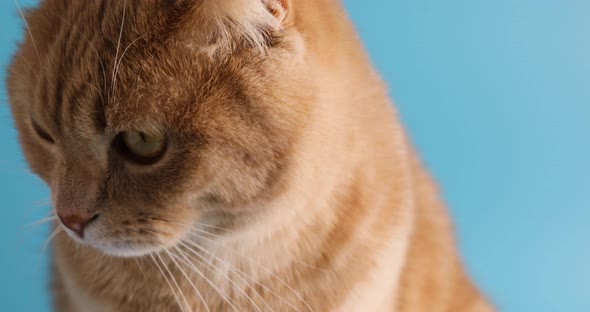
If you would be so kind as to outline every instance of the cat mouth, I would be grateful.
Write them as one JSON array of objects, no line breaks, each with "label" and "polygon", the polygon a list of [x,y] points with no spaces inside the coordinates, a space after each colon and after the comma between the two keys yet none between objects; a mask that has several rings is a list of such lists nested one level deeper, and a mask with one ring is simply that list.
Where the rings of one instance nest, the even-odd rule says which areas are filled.
[{"label": "cat mouth", "polygon": [[97,239],[90,234],[83,238],[81,238],[70,230],[65,230],[69,237],[77,243],[97,250],[107,255],[124,258],[129,258],[140,257],[165,250],[167,247],[157,243],[138,242],[133,240],[124,238],[112,239],[98,237]]},{"label": "cat mouth", "polygon": [[[170,235],[170,233],[159,233],[154,230],[150,231],[144,230],[135,230],[123,227],[115,231],[106,231],[100,222],[96,221],[86,226],[82,234],[74,228],[73,229],[61,223],[61,227],[72,240],[81,245],[88,246],[105,254],[116,257],[127,258],[141,257],[151,254],[160,252],[176,245],[182,235],[181,231],[177,231],[179,235]],[[122,233],[132,233],[130,234],[120,234]]]},{"label": "cat mouth", "polygon": [[114,241],[112,242],[107,242],[95,244],[94,243],[92,247],[99,250],[104,253],[111,256],[125,258],[131,258],[140,257],[159,252],[166,248],[159,246],[139,245],[135,243],[127,241]]}]

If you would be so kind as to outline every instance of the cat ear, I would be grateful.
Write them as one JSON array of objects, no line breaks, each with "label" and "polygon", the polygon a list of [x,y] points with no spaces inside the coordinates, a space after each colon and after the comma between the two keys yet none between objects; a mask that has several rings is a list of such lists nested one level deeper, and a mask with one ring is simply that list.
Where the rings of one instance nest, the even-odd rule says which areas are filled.
[{"label": "cat ear", "polygon": [[187,23],[183,33],[189,36],[189,40],[208,54],[215,54],[219,52],[230,52],[237,47],[246,46],[258,49],[262,51],[267,49],[271,38],[282,35],[284,30],[292,25],[292,19],[291,0],[198,0],[177,0],[181,3],[192,4],[188,9],[189,18],[184,19]]},{"label": "cat ear", "polygon": [[291,0],[262,0],[269,12],[284,26],[289,23],[292,16],[291,4]]}]

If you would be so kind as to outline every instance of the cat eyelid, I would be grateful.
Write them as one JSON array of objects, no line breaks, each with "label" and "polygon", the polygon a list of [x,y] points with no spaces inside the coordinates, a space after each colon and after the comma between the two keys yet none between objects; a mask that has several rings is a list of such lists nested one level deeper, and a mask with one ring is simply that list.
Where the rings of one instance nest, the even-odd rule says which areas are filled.
[{"label": "cat eyelid", "polygon": [[44,141],[50,144],[54,144],[56,143],[54,138],[41,126],[32,118],[31,119],[31,124],[34,131],[37,135],[40,138]]}]

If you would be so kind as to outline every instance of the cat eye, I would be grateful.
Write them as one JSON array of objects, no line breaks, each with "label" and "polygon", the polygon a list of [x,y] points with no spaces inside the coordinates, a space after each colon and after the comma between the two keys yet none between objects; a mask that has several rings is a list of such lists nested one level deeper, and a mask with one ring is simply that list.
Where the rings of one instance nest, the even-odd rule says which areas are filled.
[{"label": "cat eye", "polygon": [[165,135],[161,134],[155,134],[139,131],[129,131],[120,133],[116,141],[120,153],[132,161],[142,164],[152,164],[160,160],[164,153],[167,146],[167,140]]},{"label": "cat eye", "polygon": [[32,127],[35,132],[39,138],[40,138],[48,143],[53,144],[55,144],[55,141],[51,135],[46,131],[37,123],[33,120],[31,120]]}]

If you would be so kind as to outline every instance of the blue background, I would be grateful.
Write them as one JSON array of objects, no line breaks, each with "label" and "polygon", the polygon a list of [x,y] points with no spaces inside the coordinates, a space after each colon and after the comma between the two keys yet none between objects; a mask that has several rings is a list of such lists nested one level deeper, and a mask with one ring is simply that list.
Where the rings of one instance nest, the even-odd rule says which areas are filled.
[{"label": "blue background", "polygon": [[[389,84],[415,143],[427,163],[442,185],[456,222],[462,250],[470,272],[503,312],[590,311],[590,100],[590,0],[388,0],[373,1],[347,0],[347,4],[376,64]],[[48,311],[47,251],[42,251],[48,228],[26,225],[44,216],[49,211],[47,190],[41,182],[28,173],[17,143],[6,101],[6,93],[3,87],[0,91],[0,140],[2,144],[0,159],[1,214],[0,219],[0,275],[0,309],[4,311]],[[0,67],[5,68],[22,33],[22,24],[13,1],[0,0]],[[22,5],[36,2],[19,0]]]}]

